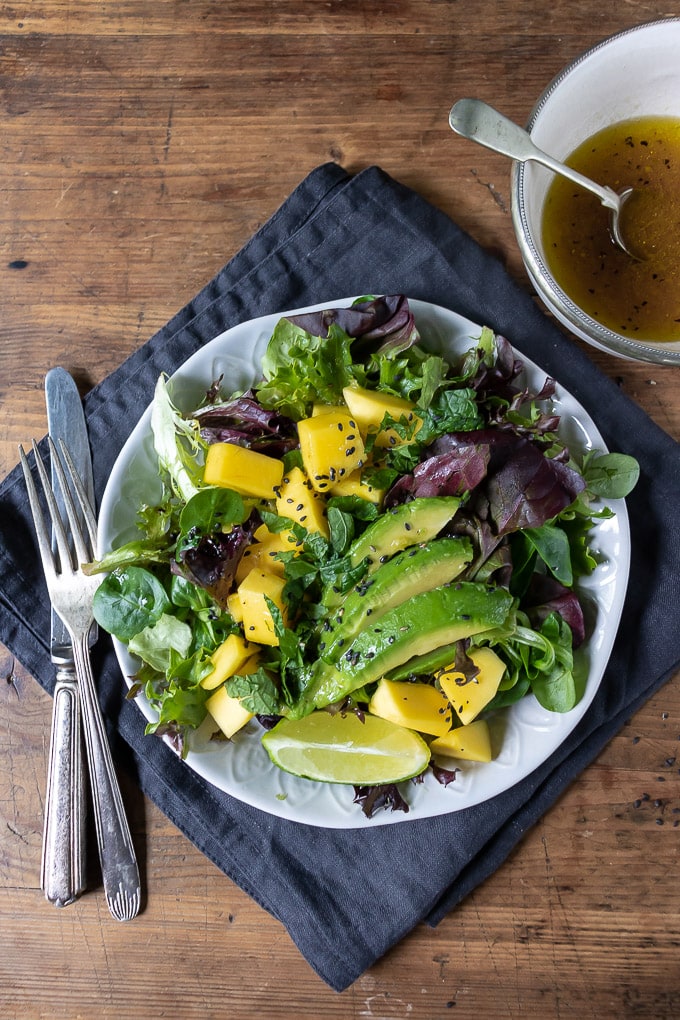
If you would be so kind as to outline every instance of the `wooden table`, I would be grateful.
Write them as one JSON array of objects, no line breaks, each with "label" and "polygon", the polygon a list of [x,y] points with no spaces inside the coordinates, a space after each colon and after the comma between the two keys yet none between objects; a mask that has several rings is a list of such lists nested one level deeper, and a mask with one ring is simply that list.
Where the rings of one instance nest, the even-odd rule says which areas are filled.
[{"label": "wooden table", "polygon": [[[604,5],[598,0],[513,1],[335,0],[136,0],[36,0],[0,10],[0,471],[4,475],[17,460],[17,445],[46,432],[43,375],[56,363],[71,369],[84,393],[148,338],[236,252],[312,167],[331,159],[354,171],[374,162],[450,214],[482,244],[501,252],[511,273],[528,288],[511,230],[508,161],[453,137],[446,122],[450,104],[462,95],[478,95],[523,122],[543,87],[566,62],[612,32],[680,10],[678,2]],[[341,996],[329,990],[302,959],[284,929],[219,872],[134,788],[123,786],[137,844],[142,848],[148,904],[133,925],[111,925],[100,888],[62,911],[46,903],[37,885],[51,700],[4,648],[0,650],[0,1014],[7,1018],[248,1017],[428,1018],[668,1017],[680,1015],[680,903],[675,866],[680,835],[680,687],[676,677],[645,705],[519,846],[505,865],[436,929],[418,928]],[[680,397],[675,370],[628,364],[591,351],[589,356],[666,430],[680,439]]]}]

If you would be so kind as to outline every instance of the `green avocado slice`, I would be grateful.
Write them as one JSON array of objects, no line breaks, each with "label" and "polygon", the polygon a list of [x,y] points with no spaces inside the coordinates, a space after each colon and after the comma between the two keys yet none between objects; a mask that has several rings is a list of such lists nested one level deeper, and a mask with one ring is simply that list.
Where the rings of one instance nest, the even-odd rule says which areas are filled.
[{"label": "green avocado slice", "polygon": [[412,657],[425,654],[433,649],[473,635],[504,623],[513,605],[513,598],[507,590],[472,582],[455,582],[414,595],[384,614],[378,621],[363,629],[349,644],[337,662],[331,663],[319,660],[313,670],[310,684],[294,714],[304,714],[314,707],[321,708],[339,701],[357,689],[373,682]]},{"label": "green avocado slice", "polygon": [[420,497],[388,510],[375,520],[353,543],[348,553],[352,566],[358,566],[362,561],[367,560],[369,573],[377,569],[385,559],[408,547],[433,539],[454,516],[460,505],[460,499],[456,497]]},{"label": "green avocado slice", "polygon": [[438,539],[408,548],[394,556],[350,590],[335,610],[331,612],[323,625],[319,647],[320,657],[327,662],[335,662],[349,644],[369,622],[373,625],[388,611],[415,595],[450,582],[459,576],[472,560],[472,544],[468,538],[452,537]]}]

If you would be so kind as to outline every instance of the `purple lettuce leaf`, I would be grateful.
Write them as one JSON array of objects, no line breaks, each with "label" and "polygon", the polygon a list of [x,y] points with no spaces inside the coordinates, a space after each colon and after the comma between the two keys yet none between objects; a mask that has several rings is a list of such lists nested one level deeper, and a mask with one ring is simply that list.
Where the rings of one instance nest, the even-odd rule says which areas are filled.
[{"label": "purple lettuce leaf", "polygon": [[472,494],[467,505],[484,520],[488,520],[499,537],[518,529],[539,527],[568,507],[585,487],[583,477],[560,459],[547,457],[537,442],[508,430],[490,428],[468,432],[451,433],[436,440],[430,448],[431,455],[417,465],[411,475],[402,477],[388,494],[386,504],[391,505],[419,496],[445,495],[460,496],[467,492]]},{"label": "purple lettuce leaf", "polygon": [[553,612],[557,612],[569,626],[572,632],[574,649],[579,647],[585,639],[585,624],[583,611],[578,598],[574,591],[564,586],[552,576],[536,573],[532,578],[522,603],[522,607],[527,613],[535,629],[539,629],[543,621]]},{"label": "purple lettuce leaf", "polygon": [[267,454],[273,457],[280,457],[297,446],[297,432],[293,420],[276,411],[264,409],[255,398],[251,390],[241,396],[223,403],[213,403],[196,411],[190,416],[199,422],[201,436],[206,443],[229,442]]},{"label": "purple lettuce leaf", "polygon": [[330,326],[334,323],[349,336],[360,341],[360,347],[375,341],[382,341],[376,349],[380,352],[405,350],[420,340],[415,324],[415,320],[407,299],[404,295],[388,295],[358,303],[348,308],[332,308],[288,317],[289,321],[314,336],[327,337]]},{"label": "purple lettuce leaf", "polygon": [[371,786],[354,786],[354,796],[353,803],[360,805],[364,814],[368,818],[372,818],[376,811],[381,810],[401,811],[405,813],[409,813],[409,806],[401,794],[396,784],[386,784]]},{"label": "purple lettuce leaf", "polygon": [[254,534],[261,522],[259,514],[255,510],[245,523],[234,527],[227,533],[221,531],[201,536],[196,544],[188,546],[178,552],[178,558],[170,565],[173,572],[207,591],[222,608],[226,607],[238,566],[245,550],[252,541]]}]

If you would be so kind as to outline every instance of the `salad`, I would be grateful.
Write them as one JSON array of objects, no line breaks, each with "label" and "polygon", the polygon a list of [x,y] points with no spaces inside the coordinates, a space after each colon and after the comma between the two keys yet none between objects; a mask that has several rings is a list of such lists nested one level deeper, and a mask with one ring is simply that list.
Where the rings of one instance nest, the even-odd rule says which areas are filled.
[{"label": "salad", "polygon": [[223,392],[221,380],[211,381],[200,407],[178,410],[166,377],[159,378],[152,410],[152,428],[164,495],[157,505],[139,507],[139,537],[107,554],[94,568],[107,573],[94,601],[97,622],[127,645],[139,663],[130,696],[143,692],[159,714],[147,731],[168,737],[183,754],[197,729],[210,726],[218,739],[230,739],[253,719],[272,762],[300,776],[353,784],[366,814],[382,804],[407,808],[397,784],[428,769],[447,783],[466,760],[489,761],[492,755],[486,719],[531,693],[552,712],[568,712],[582,696],[583,679],[574,665],[574,652],[588,637],[577,581],[596,566],[588,535],[598,519],[611,514],[601,500],[625,496],[637,481],[637,463],[624,455],[588,453],[579,459],[559,438],[550,378],[537,393],[522,385],[522,365],[507,341],[486,329],[456,365],[428,351],[403,295],[360,299],[354,306],[280,319],[266,349],[260,382],[244,393]]}]

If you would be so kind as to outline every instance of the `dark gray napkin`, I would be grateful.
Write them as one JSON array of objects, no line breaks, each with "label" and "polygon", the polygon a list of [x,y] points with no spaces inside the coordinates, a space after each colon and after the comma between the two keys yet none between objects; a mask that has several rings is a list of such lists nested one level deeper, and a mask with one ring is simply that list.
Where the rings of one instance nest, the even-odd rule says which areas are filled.
[{"label": "dark gray napkin", "polygon": [[[109,640],[99,639],[96,668],[116,759],[133,770],[143,791],[224,872],[283,924],[309,963],[330,986],[342,991],[421,920],[435,924],[504,860],[512,848],[632,714],[678,668],[680,650],[680,449],[538,311],[530,297],[515,286],[499,263],[439,211],[374,167],[352,178],[332,163],[312,172],[250,242],[185,309],[86,397],[86,412],[95,458],[95,487],[100,497],[115,458],[152,393],[160,371],[172,372],[199,347],[226,328],[255,316],[356,294],[398,292],[443,305],[510,337],[515,346],[562,382],[591,413],[609,447],[635,455],[642,465],[642,479],[629,500],[633,553],[630,587],[617,642],[598,696],[577,729],[541,768],[493,801],[449,816],[345,833],[278,820],[231,799],[197,777],[159,740],[144,737],[142,715],[126,696]],[[54,683],[48,648],[49,610],[20,473],[15,469],[0,487],[0,638],[48,691]]]}]

